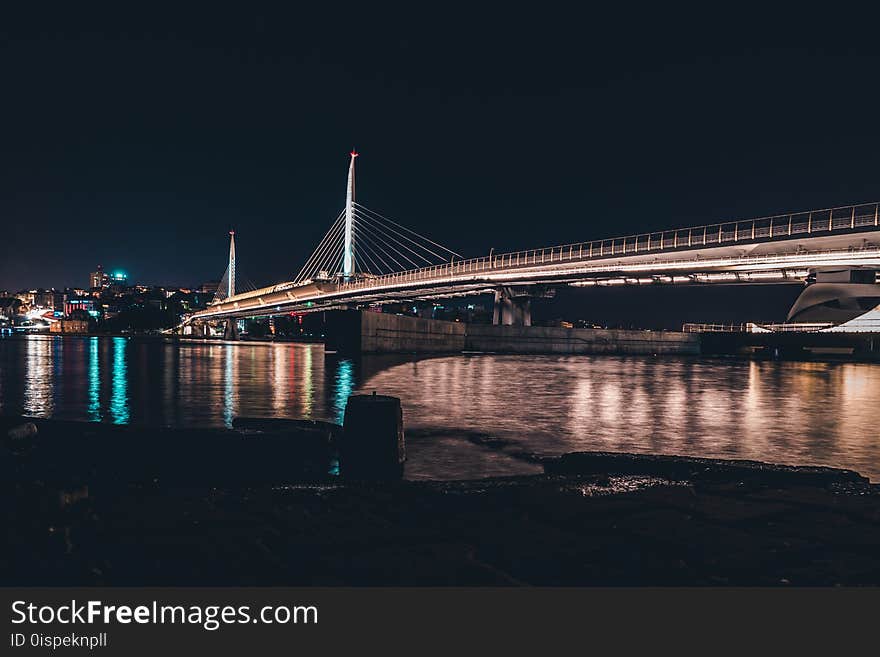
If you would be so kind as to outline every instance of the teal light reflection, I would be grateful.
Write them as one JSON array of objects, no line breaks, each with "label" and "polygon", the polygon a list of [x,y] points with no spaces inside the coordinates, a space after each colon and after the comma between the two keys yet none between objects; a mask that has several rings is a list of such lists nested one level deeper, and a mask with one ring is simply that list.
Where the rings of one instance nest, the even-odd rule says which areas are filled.
[{"label": "teal light reflection", "polygon": [[334,408],[337,423],[342,424],[344,417],[344,413],[348,398],[353,393],[355,381],[354,380],[354,364],[352,360],[348,359],[342,359],[338,363],[335,381]]},{"label": "teal light reflection", "polygon": [[127,346],[127,338],[115,337],[113,341],[113,351],[110,406],[110,416],[113,424],[126,424],[129,420],[128,393],[127,368],[125,353]]},{"label": "teal light reflection", "polygon": [[88,395],[89,403],[87,413],[89,421],[98,422],[101,420],[100,404],[100,380],[99,357],[99,338],[92,336],[89,340],[88,369]]}]

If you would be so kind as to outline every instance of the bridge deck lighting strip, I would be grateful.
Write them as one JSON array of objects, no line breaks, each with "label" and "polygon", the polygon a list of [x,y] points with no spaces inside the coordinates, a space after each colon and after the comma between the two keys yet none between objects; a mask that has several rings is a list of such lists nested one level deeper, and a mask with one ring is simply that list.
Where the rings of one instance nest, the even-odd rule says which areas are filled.
[{"label": "bridge deck lighting strip", "polygon": [[[736,256],[702,259],[697,258],[668,260],[626,264],[605,261],[601,265],[581,262],[569,263],[567,267],[545,265],[517,270],[501,270],[477,272],[462,271],[453,266],[447,274],[431,276],[437,272],[405,272],[389,277],[381,277],[351,284],[341,284],[334,291],[308,293],[294,302],[281,302],[284,307],[299,307],[306,303],[341,303],[368,298],[372,295],[388,295],[400,292],[419,290],[429,294],[432,289],[453,287],[461,289],[467,286],[483,288],[494,283],[573,282],[580,278],[599,277],[603,274],[613,275],[660,272],[670,276],[673,272],[704,273],[708,270],[735,272],[788,269],[795,265],[806,267],[840,264],[880,266],[880,248],[869,248],[750,256]],[[261,307],[263,302],[258,298],[258,306],[235,303],[239,307],[227,308],[228,301],[216,309],[209,309],[196,314],[191,318],[209,318],[247,312]]]},{"label": "bridge deck lighting strip", "polygon": [[[783,241],[799,235],[825,235],[843,231],[872,230],[879,228],[880,203],[874,202],[840,207],[778,215],[742,221],[736,221],[576,243],[518,252],[495,254],[479,258],[455,260],[454,255],[449,263],[384,274],[368,280],[348,281],[339,286],[348,290],[371,289],[377,285],[395,285],[402,282],[413,283],[432,280],[437,277],[459,277],[464,273],[483,274],[507,268],[521,268],[529,265],[538,266],[559,263],[674,251],[678,252],[709,247],[758,242],[764,238]],[[318,271],[307,271],[305,266],[297,279],[227,298],[223,303],[239,302],[308,284]],[[336,221],[326,237],[335,236]]]},{"label": "bridge deck lighting strip", "polygon": [[[647,238],[645,244],[650,244],[648,238],[655,233],[632,237],[564,245],[526,251],[500,254],[400,272],[379,277],[378,280],[395,281],[402,276],[409,280],[434,276],[450,270],[457,272],[482,272],[526,265],[538,265],[595,259],[606,259],[611,256],[597,256],[596,253],[604,253],[606,243],[622,240]],[[718,224],[719,230],[716,239],[708,239],[712,234],[707,229],[716,226],[682,229],[690,232],[691,236],[688,240],[689,247],[640,248],[638,240],[633,248],[627,250],[627,256],[666,251],[682,251],[747,242],[752,240],[733,239],[735,231],[721,230],[727,224]],[[855,208],[864,206],[849,206],[828,211],[831,218],[837,210],[851,209],[852,213],[834,223],[829,219],[830,230],[824,233],[863,228],[874,228],[878,209],[874,203],[870,208],[870,213],[855,214]],[[776,234],[772,237],[784,240],[795,235],[808,234],[807,224],[796,224],[792,221],[786,223],[787,230],[782,235]],[[771,227],[758,228],[754,225],[762,220],[755,219],[744,222],[750,225],[749,233],[755,236],[754,241],[770,235]],[[353,281],[346,284],[352,286],[365,285],[364,281]],[[700,240],[693,239],[693,234],[699,234]],[[821,231],[812,231],[811,236]],[[373,279],[368,283],[374,283],[377,279]],[[670,234],[676,231],[664,231]]]}]

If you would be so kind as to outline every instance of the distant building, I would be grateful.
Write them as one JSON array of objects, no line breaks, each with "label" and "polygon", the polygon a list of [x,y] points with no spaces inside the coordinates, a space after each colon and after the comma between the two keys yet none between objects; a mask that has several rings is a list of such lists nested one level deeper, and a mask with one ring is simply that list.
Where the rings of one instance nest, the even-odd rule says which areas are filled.
[{"label": "distant building", "polygon": [[65,308],[65,295],[53,289],[51,290],[38,290],[34,296],[33,305],[38,308],[44,308],[59,312],[64,312]]},{"label": "distant building", "polygon": [[73,312],[80,310],[87,312],[91,317],[96,317],[100,314],[97,305],[97,301],[92,297],[71,297],[66,300],[64,312],[66,316],[70,317]]},{"label": "distant building", "polygon": [[89,278],[89,289],[99,289],[105,287],[108,283],[108,275],[103,271],[103,267],[99,264],[97,267],[97,271],[90,273]]},{"label": "distant building", "polygon": [[102,265],[98,265],[97,271],[90,273],[89,278],[89,289],[96,291],[104,290],[109,288],[113,291],[119,292],[127,287],[128,277],[126,273],[118,270],[108,274],[104,270]]},{"label": "distant building", "polygon": [[52,322],[49,326],[50,333],[77,334],[84,334],[89,332],[89,322],[86,320],[72,320],[69,319]]},{"label": "distant building", "polygon": [[34,304],[36,290],[31,291],[23,291],[16,294],[15,297],[21,301],[22,305],[30,309]]},{"label": "distant building", "polygon": [[107,277],[107,283],[104,285],[108,285],[112,287],[123,288],[127,287],[127,281],[128,277],[127,274],[121,271],[115,271]]},{"label": "distant building", "polygon": [[19,313],[19,309],[21,305],[21,301],[17,298],[4,296],[0,298],[0,319],[11,320],[15,315]]}]

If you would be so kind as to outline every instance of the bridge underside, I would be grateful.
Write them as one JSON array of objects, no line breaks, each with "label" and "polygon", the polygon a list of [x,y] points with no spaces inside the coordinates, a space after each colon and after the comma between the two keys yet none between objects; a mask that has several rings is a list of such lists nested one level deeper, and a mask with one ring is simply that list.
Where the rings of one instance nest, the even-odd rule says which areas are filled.
[{"label": "bridge underside", "polygon": [[806,287],[788,313],[787,321],[798,323],[821,323],[842,324],[858,317],[880,305],[880,287],[877,283],[877,272],[870,269],[843,269],[817,271],[814,282]]}]

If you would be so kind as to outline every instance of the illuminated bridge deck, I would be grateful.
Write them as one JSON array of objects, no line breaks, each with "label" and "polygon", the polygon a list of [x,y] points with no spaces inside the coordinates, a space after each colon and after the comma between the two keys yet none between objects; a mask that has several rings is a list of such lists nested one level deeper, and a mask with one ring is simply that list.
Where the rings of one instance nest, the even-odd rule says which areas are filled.
[{"label": "illuminated bridge deck", "polygon": [[323,281],[287,282],[230,297],[196,314],[190,319],[205,319],[234,316],[268,315],[282,312],[343,307],[349,304],[376,303],[401,299],[441,297],[484,292],[505,285],[568,284],[597,285],[698,282],[744,283],[803,281],[813,268],[835,266],[880,266],[880,204],[872,203],[626,236],[464,259],[455,259],[443,264],[377,276],[361,275],[347,282],[338,277]]}]

